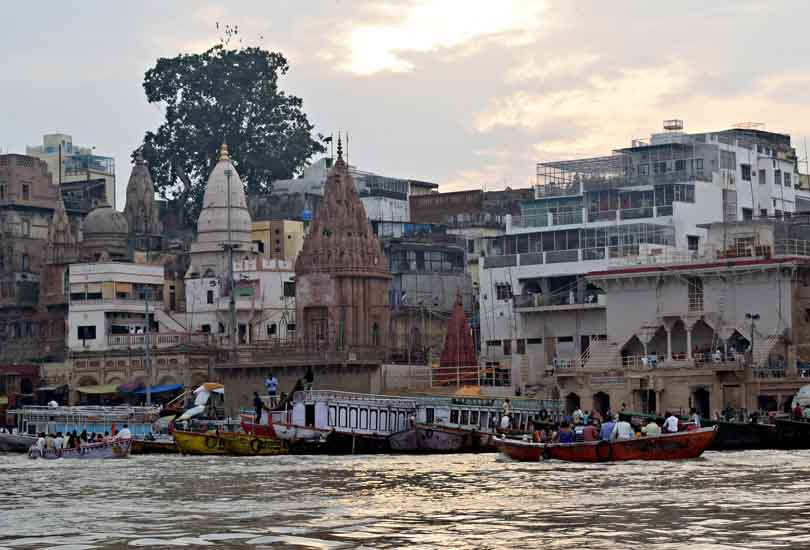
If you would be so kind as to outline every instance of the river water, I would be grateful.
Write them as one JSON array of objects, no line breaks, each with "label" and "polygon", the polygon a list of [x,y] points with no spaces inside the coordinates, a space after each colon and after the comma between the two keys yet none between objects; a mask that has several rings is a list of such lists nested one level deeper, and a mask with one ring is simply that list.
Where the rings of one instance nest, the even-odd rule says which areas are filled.
[{"label": "river water", "polygon": [[159,548],[194,547],[217,548],[466,548],[645,549],[810,548],[810,452],[755,451],[731,453],[709,452],[694,461],[578,465],[556,462],[521,464],[498,455],[308,457],[304,456],[234,458],[224,457],[138,456],[126,460],[88,461],[31,461],[20,455],[0,455],[0,548],[26,549]]}]

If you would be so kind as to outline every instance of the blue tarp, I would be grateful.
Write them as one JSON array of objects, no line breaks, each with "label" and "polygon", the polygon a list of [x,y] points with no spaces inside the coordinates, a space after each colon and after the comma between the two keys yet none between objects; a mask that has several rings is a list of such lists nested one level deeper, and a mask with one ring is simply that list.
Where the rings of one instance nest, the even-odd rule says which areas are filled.
[{"label": "blue tarp", "polygon": [[[152,386],[151,389],[151,393],[155,394],[156,393],[172,392],[183,388],[183,384],[166,384],[168,385]],[[142,388],[134,392],[135,394],[144,395],[147,393],[146,388]]]}]

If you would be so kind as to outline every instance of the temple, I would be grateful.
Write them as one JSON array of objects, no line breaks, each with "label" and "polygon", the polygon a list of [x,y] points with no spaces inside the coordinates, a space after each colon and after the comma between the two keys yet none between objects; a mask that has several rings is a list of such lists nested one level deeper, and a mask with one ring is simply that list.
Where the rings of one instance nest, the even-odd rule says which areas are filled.
[{"label": "temple", "polygon": [[132,244],[135,251],[142,251],[161,250],[163,227],[154,197],[154,185],[147,165],[143,158],[140,148],[136,155],[136,160],[129,179],[126,192],[126,203],[124,211],[132,238]]},{"label": "temple", "polygon": [[445,385],[478,384],[478,361],[471,327],[468,322],[465,315],[461,292],[457,291],[456,300],[452,314],[447,326],[447,331],[438,369],[434,369],[433,382],[439,385]]},{"label": "temple", "polygon": [[309,343],[334,345],[339,349],[350,347],[378,347],[388,342],[390,311],[388,296],[389,271],[388,264],[378,239],[368,221],[365,210],[343,157],[339,139],[337,159],[327,178],[324,199],[314,217],[310,230],[295,264],[296,282],[296,302],[299,337]]}]

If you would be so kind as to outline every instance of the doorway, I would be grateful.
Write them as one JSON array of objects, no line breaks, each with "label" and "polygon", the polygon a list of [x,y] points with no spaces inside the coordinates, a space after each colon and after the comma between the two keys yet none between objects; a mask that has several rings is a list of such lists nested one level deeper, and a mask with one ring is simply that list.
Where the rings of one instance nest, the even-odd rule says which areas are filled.
[{"label": "doorway", "polygon": [[693,395],[693,399],[694,407],[702,418],[711,418],[710,393],[706,388],[698,388]]},{"label": "doorway", "polygon": [[610,409],[610,396],[604,392],[600,391],[593,395],[593,408],[598,411],[604,416]]},{"label": "doorway", "polygon": [[566,415],[570,415],[576,410],[580,408],[580,398],[577,394],[572,392],[567,395],[565,399],[565,407]]}]

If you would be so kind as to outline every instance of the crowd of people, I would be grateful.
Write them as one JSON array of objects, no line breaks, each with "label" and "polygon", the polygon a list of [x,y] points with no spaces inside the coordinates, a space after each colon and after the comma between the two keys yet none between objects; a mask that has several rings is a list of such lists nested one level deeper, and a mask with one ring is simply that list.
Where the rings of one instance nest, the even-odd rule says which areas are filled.
[{"label": "crowd of people", "polygon": [[132,435],[126,423],[121,430],[112,429],[112,434],[109,430],[102,433],[88,432],[85,430],[79,433],[75,430],[68,432],[64,436],[62,432],[50,433],[40,432],[34,447],[41,452],[48,450],[54,450],[59,452],[65,449],[81,449],[81,446],[104,443],[109,443],[117,439],[131,439]]},{"label": "crowd of people", "polygon": [[660,426],[653,417],[645,418],[640,426],[635,426],[619,415],[609,411],[604,415],[597,412],[584,411],[578,408],[570,416],[558,423],[547,427],[531,426],[532,438],[537,443],[572,443],[594,441],[617,441],[628,440],[641,437],[653,437],[668,433],[676,433],[682,428],[701,427],[700,417],[696,410],[692,409],[689,421],[685,423],[680,423],[678,417],[668,411],[664,414],[664,421]]}]

